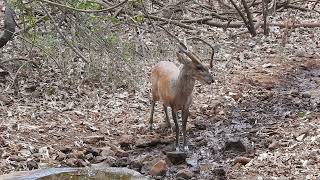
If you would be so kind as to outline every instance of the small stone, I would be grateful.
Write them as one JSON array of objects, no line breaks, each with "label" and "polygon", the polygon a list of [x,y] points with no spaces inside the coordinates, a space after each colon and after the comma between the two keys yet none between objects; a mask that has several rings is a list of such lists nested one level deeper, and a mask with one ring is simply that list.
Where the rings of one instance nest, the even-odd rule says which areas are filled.
[{"label": "small stone", "polygon": [[65,159],[66,159],[66,155],[64,153],[60,152],[58,152],[56,158],[56,160],[61,161]]},{"label": "small stone", "polygon": [[178,165],[186,162],[187,154],[184,152],[180,152],[175,151],[171,152],[167,152],[166,155],[170,162],[175,165]]},{"label": "small stone", "polygon": [[192,167],[197,167],[198,165],[198,159],[196,157],[192,157],[190,158],[186,158],[186,161],[187,165],[191,166]]},{"label": "small stone", "polygon": [[95,157],[90,153],[86,155],[85,158],[90,161],[91,160]]},{"label": "small stone", "polygon": [[60,150],[62,153],[67,154],[71,152],[72,152],[72,148],[67,146],[65,146],[61,149]]},{"label": "small stone", "polygon": [[248,163],[252,160],[249,158],[240,156],[240,157],[235,158],[234,162],[235,164],[239,163],[243,165],[249,164]]},{"label": "small stone", "polygon": [[219,166],[217,167],[215,167],[212,171],[214,175],[217,179],[227,179],[226,174],[227,174],[224,168],[225,167]]},{"label": "small stone", "polygon": [[46,130],[42,128],[37,130],[39,131],[37,132],[41,133],[45,133],[46,131]]},{"label": "small stone", "polygon": [[76,165],[76,163],[77,159],[75,158],[69,158],[71,159],[67,159],[65,162],[66,165],[71,167],[75,167]]},{"label": "small stone", "polygon": [[131,160],[127,157],[122,157],[124,158],[119,158],[114,161],[109,165],[112,167],[126,167],[131,164]]},{"label": "small stone", "polygon": [[27,162],[27,166],[29,170],[38,169],[38,163],[36,161],[32,160],[31,160]]},{"label": "small stone", "polygon": [[247,151],[247,149],[245,145],[239,140],[230,140],[226,142],[225,145],[224,150],[227,151],[245,152]]},{"label": "small stone", "polygon": [[101,151],[100,155],[103,157],[114,156],[115,154],[111,149],[110,147],[104,147],[106,148],[102,148]]},{"label": "small stone", "polygon": [[313,96],[309,93],[311,92],[305,92],[302,94],[302,98],[311,98]]},{"label": "small stone", "polygon": [[168,168],[167,163],[163,160],[158,161],[156,164],[154,164],[149,173],[153,176],[162,176],[166,174]]},{"label": "small stone", "polygon": [[85,142],[83,143],[90,144],[94,144],[100,141],[106,140],[105,139],[105,137],[103,136],[97,135],[95,136],[91,136],[85,137],[83,141]]},{"label": "small stone", "polygon": [[278,141],[274,141],[267,147],[271,150],[273,150],[279,147],[279,145]]},{"label": "small stone", "polygon": [[194,123],[196,129],[201,130],[206,130],[207,127],[205,123],[203,122],[196,121],[195,124]]},{"label": "small stone", "polygon": [[76,159],[76,161],[74,163],[76,167],[84,167],[88,165],[89,164],[84,161],[85,160],[80,159]]},{"label": "small stone", "polygon": [[190,178],[194,177],[194,173],[188,169],[181,169],[183,170],[179,170],[177,174],[177,177],[180,177],[186,179],[192,179]]},{"label": "small stone", "polygon": [[296,137],[297,142],[298,141],[301,141],[305,138],[306,134],[301,134],[300,136]]},{"label": "small stone", "polygon": [[90,154],[90,152],[93,156],[97,156],[101,154],[100,153],[98,149],[93,147],[89,147],[89,148],[85,150],[84,154]]},{"label": "small stone", "polygon": [[96,156],[95,158],[95,162],[98,163],[99,163],[107,159],[106,157],[100,156]]},{"label": "small stone", "polygon": [[74,157],[78,158],[83,159],[85,156],[83,151],[74,151],[73,153]]},{"label": "small stone", "polygon": [[129,148],[129,147],[133,142],[133,138],[131,136],[125,135],[121,137],[120,138],[118,142],[122,148]]},{"label": "small stone", "polygon": [[128,157],[129,155],[129,153],[116,146],[112,145],[111,148],[111,149],[115,154],[117,157]]}]

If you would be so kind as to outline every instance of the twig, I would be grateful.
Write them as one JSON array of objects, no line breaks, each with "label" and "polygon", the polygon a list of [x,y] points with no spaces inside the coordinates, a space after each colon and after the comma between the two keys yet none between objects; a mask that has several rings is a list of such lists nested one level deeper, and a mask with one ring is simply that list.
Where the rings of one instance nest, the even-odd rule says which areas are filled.
[{"label": "twig", "polygon": [[34,61],[24,57],[17,57],[15,58],[8,59],[6,60],[0,61],[0,64],[3,64],[11,61],[15,61],[19,60],[23,61],[27,61],[34,64],[37,68],[38,66],[38,64]]},{"label": "twig", "polygon": [[126,3],[129,0],[125,0],[121,2],[120,3],[113,6],[105,9],[95,10],[89,10],[79,9],[72,7],[62,4],[61,4],[47,0],[37,0],[35,1],[39,1],[47,3],[51,5],[61,7],[67,9],[76,11],[81,12],[89,13],[93,13],[108,12],[114,10],[114,9],[119,7]]},{"label": "twig", "polygon": [[184,24],[180,22],[175,20],[171,20],[166,18],[159,17],[151,15],[148,15],[145,17],[150,18],[155,20],[164,21],[170,24],[173,24],[186,29],[194,30],[202,32],[206,32],[204,30],[198,29],[194,27],[187,25]]},{"label": "twig", "polygon": [[31,62],[32,61],[28,60],[26,62],[19,67],[14,76],[13,79],[12,83],[9,85],[8,84],[7,88],[3,91],[6,92],[16,83],[16,81],[18,74],[21,70],[27,63]]},{"label": "twig", "polygon": [[81,53],[79,49],[74,46],[71,42],[67,40],[66,36],[64,34],[57,25],[57,24],[49,12],[44,9],[44,10],[49,18],[52,22],[52,23],[57,31],[59,33],[61,37],[68,45],[78,56],[82,58],[85,63],[89,63],[89,60]]}]

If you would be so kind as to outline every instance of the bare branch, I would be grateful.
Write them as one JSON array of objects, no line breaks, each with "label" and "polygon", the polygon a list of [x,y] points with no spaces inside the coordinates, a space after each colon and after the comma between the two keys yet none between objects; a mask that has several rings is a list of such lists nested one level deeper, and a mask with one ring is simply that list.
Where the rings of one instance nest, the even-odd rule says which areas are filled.
[{"label": "bare branch", "polygon": [[93,13],[108,12],[113,10],[121,6],[127,2],[129,0],[125,0],[121,2],[120,3],[113,6],[105,9],[95,10],[89,10],[79,9],[72,7],[62,4],[61,4],[47,0],[37,0],[35,1],[39,1],[47,3],[51,5],[61,7],[67,9],[76,11],[81,12],[89,13]]}]

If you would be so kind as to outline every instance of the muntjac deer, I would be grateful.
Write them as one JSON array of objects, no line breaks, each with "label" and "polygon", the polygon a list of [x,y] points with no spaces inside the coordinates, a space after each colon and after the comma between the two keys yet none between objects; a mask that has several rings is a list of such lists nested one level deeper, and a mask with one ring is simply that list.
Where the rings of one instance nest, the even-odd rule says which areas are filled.
[{"label": "muntjac deer", "polygon": [[[174,120],[176,137],[175,142],[176,150],[179,151],[179,128],[177,118],[177,111],[182,110],[182,123],[183,145],[183,150],[186,151],[188,150],[186,135],[186,126],[189,113],[189,107],[192,102],[192,92],[195,84],[195,80],[208,84],[213,83],[213,78],[208,69],[200,62],[199,58],[184,47],[179,46],[180,51],[176,53],[177,59],[182,65],[179,69],[174,63],[167,61],[162,61],[157,64],[153,68],[151,72],[152,94],[151,110],[150,121],[150,130],[152,130],[154,109],[156,101],[160,101],[163,105],[165,116],[166,123],[171,127],[167,111],[167,107],[171,107],[173,120]],[[184,55],[184,54],[191,59],[189,61]]]}]

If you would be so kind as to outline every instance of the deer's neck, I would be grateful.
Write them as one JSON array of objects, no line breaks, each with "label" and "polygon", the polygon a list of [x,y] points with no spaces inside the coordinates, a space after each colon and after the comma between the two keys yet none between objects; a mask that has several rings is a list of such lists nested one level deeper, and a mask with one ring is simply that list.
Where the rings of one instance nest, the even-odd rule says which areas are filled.
[{"label": "deer's neck", "polygon": [[176,97],[182,98],[182,102],[184,98],[186,101],[188,96],[189,97],[193,90],[195,84],[195,80],[191,73],[191,71],[188,67],[184,66],[181,67],[176,86],[177,89],[176,94],[177,92]]}]

